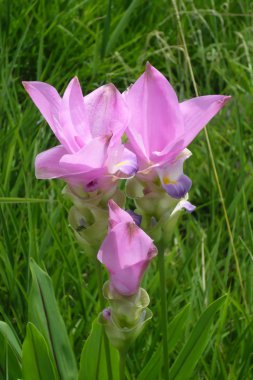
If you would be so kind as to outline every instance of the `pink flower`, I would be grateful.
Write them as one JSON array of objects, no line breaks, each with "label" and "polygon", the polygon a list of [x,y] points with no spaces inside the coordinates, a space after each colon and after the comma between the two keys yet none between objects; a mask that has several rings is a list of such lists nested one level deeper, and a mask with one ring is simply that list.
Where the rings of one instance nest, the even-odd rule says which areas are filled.
[{"label": "pink flower", "polygon": [[152,258],[157,254],[157,250],[153,243],[153,240],[141,229],[136,225],[132,217],[125,211],[120,208],[114,201],[110,200],[108,203],[109,209],[109,231],[98,253],[98,260],[105,265],[110,274],[110,286],[119,293],[127,296],[135,294],[139,289],[142,276]]},{"label": "pink flower", "polygon": [[[189,178],[183,174],[183,163],[185,159],[189,157],[188,153],[182,155],[183,151],[203,128],[212,118],[227,102],[231,96],[216,95],[204,96],[198,97],[179,103],[175,91],[165,77],[156,69],[147,62],[145,71],[140,77],[123,95],[129,109],[130,117],[127,133],[131,150],[137,155],[139,167],[142,171],[148,168],[155,168],[161,180],[162,185],[171,197],[181,198],[187,193],[191,186],[191,182]],[[171,169],[173,172],[173,178],[169,177]],[[180,156],[180,162],[177,164],[178,156]]]},{"label": "pink flower", "polygon": [[98,188],[113,177],[128,177],[137,171],[136,156],[121,144],[121,137],[125,130],[128,118],[127,110],[121,95],[113,84],[104,85],[84,97],[78,80],[76,77],[71,80],[62,98],[52,85],[40,82],[23,82],[24,87],[48,123],[61,145],[57,146],[39,154],[36,158],[35,164],[36,176],[41,179],[54,178],[61,178],[72,184],[82,185],[86,191],[92,191]]}]

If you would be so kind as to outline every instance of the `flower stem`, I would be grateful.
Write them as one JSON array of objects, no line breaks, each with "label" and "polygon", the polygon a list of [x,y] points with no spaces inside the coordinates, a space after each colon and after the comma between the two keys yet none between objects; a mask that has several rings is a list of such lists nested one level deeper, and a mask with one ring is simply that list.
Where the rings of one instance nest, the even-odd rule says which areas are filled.
[{"label": "flower stem", "polygon": [[161,304],[161,328],[163,343],[163,351],[164,373],[164,380],[168,380],[169,378],[169,373],[168,350],[168,333],[167,328],[168,324],[167,309],[166,283],[165,269],[164,250],[161,244],[157,244],[158,248],[158,267],[160,278],[160,282]]},{"label": "flower stem", "polygon": [[[96,275],[97,273],[98,288],[99,298],[101,311],[103,310],[105,306],[105,302],[102,289],[103,289],[102,275],[101,266],[98,260],[96,259],[95,258]],[[112,379],[113,380],[113,376],[111,363],[110,348],[108,339],[105,332],[103,327],[103,335],[105,352],[107,368],[108,379]]]},{"label": "flower stem", "polygon": [[125,373],[126,357],[126,351],[124,350],[120,350],[119,352],[120,356],[119,369],[119,376],[120,380],[125,380]]}]

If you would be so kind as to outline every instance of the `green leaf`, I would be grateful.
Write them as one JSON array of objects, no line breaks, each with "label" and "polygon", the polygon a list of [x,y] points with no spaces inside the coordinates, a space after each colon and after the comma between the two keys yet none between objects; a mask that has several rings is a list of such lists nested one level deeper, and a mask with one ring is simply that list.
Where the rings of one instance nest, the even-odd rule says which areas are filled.
[{"label": "green leaf", "polygon": [[0,335],[2,335],[7,341],[9,345],[15,354],[20,363],[21,363],[21,360],[22,352],[20,344],[17,338],[11,328],[8,324],[2,321],[0,321]]},{"label": "green leaf", "polygon": [[215,314],[223,304],[227,296],[225,295],[213,302],[204,312],[199,319],[190,336],[188,340],[183,348],[179,354],[172,367],[170,373],[170,380],[186,380],[190,378],[195,366],[200,358],[202,354],[208,343],[210,336],[210,330],[213,320]]},{"label": "green leaf", "polygon": [[70,343],[64,322],[59,311],[50,277],[32,260],[30,266],[32,274],[32,282],[31,291],[29,297],[29,318],[43,335],[52,353],[59,377],[62,380],[77,380],[77,368],[74,355]]},{"label": "green leaf", "polygon": [[131,4],[129,6],[122,17],[112,34],[108,42],[108,44],[106,50],[106,54],[110,53],[114,48],[116,45],[119,38],[127,26],[128,23],[131,18],[132,13],[134,12],[136,7],[140,4],[141,0],[132,0]]},{"label": "green leaf", "polygon": [[112,4],[112,0],[108,0],[107,13],[105,18],[103,34],[101,49],[101,58],[103,58],[105,54],[106,48],[106,47],[108,40],[110,29],[111,14]]},{"label": "green leaf", "polygon": [[[170,323],[168,327],[168,334],[169,338],[168,345],[168,353],[170,353],[174,348],[182,335],[183,331],[183,327],[188,317],[189,313],[189,305],[186,305],[174,318]],[[159,374],[161,370],[163,361],[162,348],[162,344],[160,344],[155,352],[150,359],[147,364],[138,376],[138,380],[154,379],[158,378]]]},{"label": "green leaf", "polygon": [[16,380],[21,377],[21,348],[18,341],[10,327],[4,322],[0,322],[0,379]]},{"label": "green leaf", "polygon": [[119,380],[119,355],[117,350],[110,345],[110,351],[111,363],[112,367],[113,379],[108,379],[106,359],[105,352],[104,344],[103,327],[98,323],[96,319],[93,323],[91,332],[84,345],[81,356],[80,365],[80,370],[78,379],[81,380],[87,379],[90,380]]},{"label": "green leaf", "polygon": [[160,344],[157,349],[148,362],[139,375],[137,379],[137,380],[156,379],[157,379],[161,370],[163,359],[162,345]]},{"label": "green leaf", "polygon": [[22,203],[36,203],[49,202],[49,200],[47,199],[41,199],[29,198],[11,197],[0,197],[0,203],[15,203],[13,204]]},{"label": "green leaf", "polygon": [[188,304],[178,313],[170,323],[168,327],[168,335],[169,339],[168,344],[168,353],[172,352],[182,335],[184,325],[188,318],[190,309],[189,304]]},{"label": "green leaf", "polygon": [[28,323],[26,331],[26,335],[23,346],[23,357],[22,364],[23,380],[31,380],[31,375],[33,380],[54,380],[59,379],[56,373],[56,369],[53,363],[52,359],[52,355],[49,350],[47,343],[42,335],[32,323]]}]

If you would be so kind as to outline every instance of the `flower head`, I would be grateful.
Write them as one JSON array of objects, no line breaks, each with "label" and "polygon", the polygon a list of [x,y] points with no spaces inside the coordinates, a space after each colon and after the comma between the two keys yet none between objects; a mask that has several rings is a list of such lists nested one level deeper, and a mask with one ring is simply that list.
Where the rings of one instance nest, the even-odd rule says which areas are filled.
[{"label": "flower head", "polygon": [[94,191],[119,176],[126,178],[136,172],[137,166],[135,155],[121,144],[121,137],[125,130],[128,117],[127,110],[121,95],[113,84],[103,85],[84,98],[78,79],[76,77],[71,80],[61,98],[55,88],[46,83],[38,82],[23,82],[24,87],[48,123],[60,143],[60,145],[41,153],[36,157],[35,168],[37,178],[61,178],[73,185],[82,185],[85,191]]},{"label": "flower head", "polygon": [[127,135],[129,139],[129,145],[138,158],[139,174],[144,174],[147,178],[147,173],[151,172],[155,175],[160,177],[161,183],[164,189],[174,198],[180,199],[186,195],[191,186],[191,180],[183,174],[183,164],[186,158],[190,157],[190,152],[185,149],[212,118],[227,102],[230,98],[229,96],[217,95],[204,96],[198,97],[179,103],[176,93],[165,77],[156,69],[151,64],[147,63],[145,72],[140,77],[123,95],[129,110],[129,122],[127,130]]},{"label": "flower head", "polygon": [[114,201],[110,200],[108,203],[109,207],[109,231],[98,253],[98,260],[105,265],[110,274],[110,286],[120,294],[129,296],[135,294],[138,290],[140,286],[140,282],[144,272],[152,258],[157,254],[157,250],[153,243],[153,240],[141,229],[136,225],[130,214],[120,208]]},{"label": "flower head", "polygon": [[145,72],[140,77],[124,94],[125,100],[129,109],[130,117],[127,133],[129,138],[131,147],[136,154],[142,167],[152,164],[158,166],[173,161],[192,141],[196,136],[219,110],[225,105],[230,98],[229,96],[217,95],[204,96],[198,97],[179,103],[176,93],[165,77],[156,69],[151,64],[147,63]]}]

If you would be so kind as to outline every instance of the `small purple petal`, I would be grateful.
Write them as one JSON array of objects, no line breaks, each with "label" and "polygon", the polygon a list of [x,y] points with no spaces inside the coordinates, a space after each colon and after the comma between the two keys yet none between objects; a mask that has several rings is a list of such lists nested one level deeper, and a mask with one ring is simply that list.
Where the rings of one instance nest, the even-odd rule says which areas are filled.
[{"label": "small purple petal", "polygon": [[130,215],[137,226],[140,226],[141,225],[142,217],[141,215],[135,213],[134,211],[130,210],[126,210],[126,212]]},{"label": "small purple petal", "polygon": [[165,189],[170,196],[177,199],[183,198],[188,192],[190,189],[192,185],[192,182],[190,178],[185,175],[181,175],[177,181],[175,182],[177,183],[171,183],[167,185],[163,184],[164,189]]},{"label": "small purple petal", "polygon": [[109,308],[107,308],[103,310],[102,314],[105,320],[110,320],[111,316],[111,309]]},{"label": "small purple petal", "polygon": [[120,178],[129,178],[129,177],[134,175],[137,171],[138,170],[137,159],[136,155],[129,150],[123,145],[119,144],[115,146],[108,150],[108,154],[107,165],[109,173],[114,174]]},{"label": "small purple petal", "polygon": [[196,206],[192,204],[188,201],[184,200],[186,201],[182,201],[182,203],[181,207],[184,208],[187,213],[192,213],[196,208]]}]

